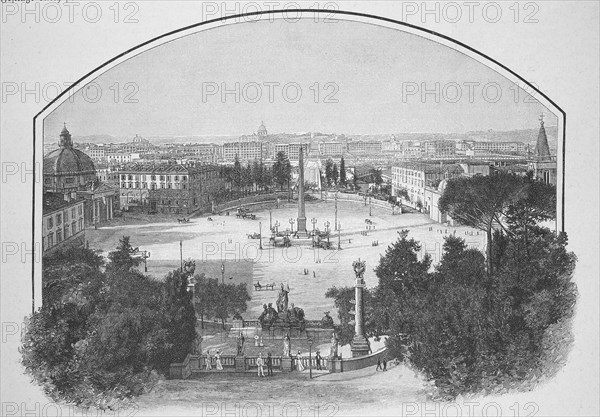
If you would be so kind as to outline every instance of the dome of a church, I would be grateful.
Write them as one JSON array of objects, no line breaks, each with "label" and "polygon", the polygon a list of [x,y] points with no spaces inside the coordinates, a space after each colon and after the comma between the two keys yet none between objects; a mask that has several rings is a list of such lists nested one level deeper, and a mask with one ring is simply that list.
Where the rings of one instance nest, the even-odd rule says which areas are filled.
[{"label": "dome of a church", "polygon": [[261,124],[258,129],[257,134],[257,135],[262,136],[267,136],[267,130],[265,124],[264,126],[264,122],[261,122]]},{"label": "dome of a church", "polygon": [[96,171],[92,159],[85,153],[73,147],[70,133],[65,126],[60,135],[59,148],[51,152],[45,156],[43,162],[44,183],[45,187],[57,190],[62,189],[69,189],[86,187],[89,183],[95,180]]}]

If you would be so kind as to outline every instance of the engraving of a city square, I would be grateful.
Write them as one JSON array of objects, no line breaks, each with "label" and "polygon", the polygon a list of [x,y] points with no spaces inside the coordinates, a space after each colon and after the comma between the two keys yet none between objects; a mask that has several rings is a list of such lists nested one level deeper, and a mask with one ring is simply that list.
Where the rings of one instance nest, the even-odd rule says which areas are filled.
[{"label": "engraving of a city square", "polygon": [[106,410],[134,404],[137,410],[170,404],[193,411],[198,403],[270,401],[286,413],[292,406],[329,415],[407,407],[426,402],[445,402],[472,396],[528,391],[551,379],[565,363],[572,342],[571,321],[577,293],[571,276],[576,264],[562,227],[561,178],[562,113],[547,99],[494,63],[446,40],[402,26],[326,13],[292,20],[272,15],[233,20],[179,35],[126,57],[85,82],[43,119],[43,184],[39,230],[44,247],[41,275],[22,348],[24,368],[53,400]]}]

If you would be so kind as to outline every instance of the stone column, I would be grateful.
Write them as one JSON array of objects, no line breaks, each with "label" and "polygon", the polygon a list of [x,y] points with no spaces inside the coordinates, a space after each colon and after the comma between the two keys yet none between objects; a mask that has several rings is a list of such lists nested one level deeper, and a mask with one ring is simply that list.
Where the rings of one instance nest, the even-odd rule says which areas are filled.
[{"label": "stone column", "polygon": [[355,286],[355,333],[351,345],[352,357],[364,356],[369,354],[369,344],[364,334],[364,316],[363,293],[363,289],[365,285],[363,277],[365,269],[366,269],[365,262],[359,260],[354,262],[353,265],[356,277]]}]

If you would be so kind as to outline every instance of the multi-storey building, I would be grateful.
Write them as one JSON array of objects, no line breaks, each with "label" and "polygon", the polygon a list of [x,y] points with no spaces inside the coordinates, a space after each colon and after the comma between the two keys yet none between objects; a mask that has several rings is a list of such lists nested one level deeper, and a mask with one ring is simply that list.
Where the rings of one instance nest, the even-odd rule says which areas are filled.
[{"label": "multi-storey building", "polygon": [[108,152],[104,155],[106,159],[109,164],[120,164],[129,163],[135,161],[136,159],[140,159],[140,154],[138,153],[113,152]]},{"label": "multi-storey building", "polygon": [[379,141],[365,141],[359,140],[357,141],[352,141],[348,142],[347,146],[347,150],[350,154],[357,155],[365,155],[382,154],[382,143]]},{"label": "multi-storey building", "polygon": [[301,147],[303,149],[303,153],[305,158],[310,151],[310,145],[303,143],[291,143],[289,144],[274,144],[272,147],[272,159],[275,159],[277,154],[280,152],[282,152],[287,156],[290,161],[299,161],[300,151]]},{"label": "multi-storey building", "polygon": [[343,154],[343,144],[340,142],[318,142],[318,149],[319,155],[324,156],[339,156]]},{"label": "multi-storey building", "polygon": [[228,162],[235,161],[236,155],[240,162],[244,161],[245,162],[263,159],[264,149],[264,143],[259,141],[249,141],[247,142],[241,141],[229,142],[223,145],[223,161]]},{"label": "multi-storey building", "polygon": [[425,187],[437,187],[442,180],[458,177],[464,174],[463,168],[457,164],[433,164],[409,162],[405,162],[392,167],[392,194],[397,197],[402,189],[407,191],[410,201],[416,205],[422,205],[424,201]]},{"label": "multi-storey building", "polygon": [[471,145],[475,155],[488,154],[526,154],[526,145],[522,142],[495,142],[491,141],[489,142],[475,142]]},{"label": "multi-storey building", "polygon": [[444,140],[436,140],[434,141],[424,141],[422,148],[422,156],[428,158],[435,158],[452,157],[456,155],[456,142],[452,141]]},{"label": "multi-storey building", "polygon": [[211,202],[210,197],[210,190],[212,186],[221,186],[225,185],[219,177],[219,170],[217,166],[208,165],[202,166],[187,166],[176,164],[136,164],[127,167],[120,171],[120,190],[121,206],[127,210],[134,208],[156,212],[189,214],[197,210],[209,210]]},{"label": "multi-storey building", "polygon": [[43,197],[42,234],[42,253],[44,255],[73,246],[82,246],[85,242],[84,199],[77,198],[68,193],[64,193],[44,192]]}]

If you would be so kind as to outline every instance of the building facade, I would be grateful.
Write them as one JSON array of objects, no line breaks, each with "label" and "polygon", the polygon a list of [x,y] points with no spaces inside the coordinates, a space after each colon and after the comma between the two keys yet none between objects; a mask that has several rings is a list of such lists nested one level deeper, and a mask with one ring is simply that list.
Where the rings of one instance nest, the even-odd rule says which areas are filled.
[{"label": "building facade", "polygon": [[219,175],[219,168],[211,165],[199,166],[186,166],[178,164],[135,164],[120,171],[120,205],[124,210],[136,209],[151,212],[190,214],[197,210],[208,210],[211,204],[210,196],[211,188],[225,186]]},{"label": "building facade", "polygon": [[45,192],[43,196],[42,235],[42,251],[43,255],[49,254],[73,246],[83,246],[85,243],[85,220],[84,199],[61,193]]}]

